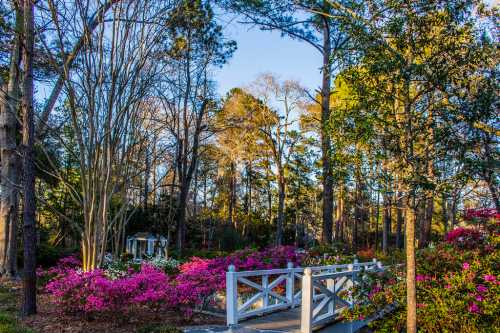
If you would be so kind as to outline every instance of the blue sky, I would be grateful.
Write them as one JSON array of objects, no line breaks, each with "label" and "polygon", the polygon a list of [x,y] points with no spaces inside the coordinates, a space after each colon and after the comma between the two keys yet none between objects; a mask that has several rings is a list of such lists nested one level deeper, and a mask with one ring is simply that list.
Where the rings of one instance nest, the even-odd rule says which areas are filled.
[{"label": "blue sky", "polygon": [[283,79],[294,79],[310,90],[318,88],[321,82],[321,75],[319,70],[321,66],[321,57],[318,51],[309,45],[302,42],[285,37],[281,37],[279,32],[262,31],[256,27],[240,24],[233,21],[225,27],[225,33],[227,37],[237,42],[238,48],[233,56],[223,68],[216,71],[215,78],[218,84],[218,91],[221,96],[225,95],[227,91],[234,87],[240,87],[245,86],[254,80],[260,73],[271,72],[278,75]]},{"label": "blue sky", "polygon": [[[319,70],[321,66],[321,57],[318,51],[307,44],[287,37],[281,37],[279,32],[262,31],[256,27],[236,23],[237,19],[223,14],[219,16],[220,23],[225,27],[224,31],[227,37],[236,41],[238,45],[238,49],[228,63],[214,74],[218,85],[218,93],[223,97],[230,88],[245,86],[254,80],[259,73],[270,72],[277,74],[283,79],[295,79],[311,91],[318,88],[321,82],[321,75]],[[498,6],[500,0],[485,0],[488,5]]]}]

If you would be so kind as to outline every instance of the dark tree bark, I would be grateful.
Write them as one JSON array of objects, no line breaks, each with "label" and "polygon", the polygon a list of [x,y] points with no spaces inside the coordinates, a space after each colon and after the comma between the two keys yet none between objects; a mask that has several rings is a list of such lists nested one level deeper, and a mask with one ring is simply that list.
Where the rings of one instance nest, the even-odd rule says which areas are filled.
[{"label": "dark tree bark", "polygon": [[397,199],[396,203],[397,207],[396,226],[396,244],[397,248],[402,249],[403,247],[403,236],[402,232],[404,221],[403,210],[404,210],[403,206],[402,193],[398,191],[397,195]]},{"label": "dark tree bark", "polygon": [[5,87],[1,87],[0,96],[1,105],[0,106],[0,160],[2,164],[0,179],[1,192],[0,205],[0,275],[4,274],[7,276],[13,277],[17,275],[17,244],[20,174],[20,162],[18,148],[18,141],[17,136],[20,125],[18,120],[20,92],[19,90],[21,51],[21,40],[23,28],[23,12],[22,3],[18,3],[14,2],[16,17],[15,34],[11,49],[10,56],[9,81]]},{"label": "dark tree bark", "polygon": [[285,195],[285,189],[286,185],[283,173],[284,171],[280,169],[278,176],[278,188],[279,186],[278,195],[278,208],[277,223],[276,244],[278,246],[282,245],[283,239],[283,231],[284,217]]},{"label": "dark tree bark", "polygon": [[384,197],[383,226],[382,248],[382,251],[386,254],[388,250],[391,225],[391,199],[390,195],[386,193],[385,195],[384,193]]},{"label": "dark tree bark", "polygon": [[323,22],[323,59],[322,78],[321,101],[321,139],[322,161],[322,173],[323,191],[322,195],[323,207],[322,216],[323,222],[322,243],[326,244],[330,244],[332,240],[333,216],[333,188],[334,182],[330,158],[331,146],[331,142],[328,123],[330,118],[331,70],[331,50],[330,27],[326,18],[322,18]]},{"label": "dark tree bark", "polygon": [[[204,100],[198,111],[194,127],[193,140],[192,146],[188,148],[188,137],[189,133],[185,132],[184,136],[185,140],[181,140],[180,144],[179,153],[183,155],[179,157],[178,165],[180,185],[180,191],[178,199],[177,220],[177,249],[180,255],[185,247],[186,219],[187,201],[190,188],[196,166],[197,165],[200,135],[202,131],[202,122],[208,106],[208,101]],[[189,149],[191,149],[191,157],[189,161]],[[184,130],[187,131],[187,126]]]},{"label": "dark tree bark", "polygon": [[34,156],[33,152],[34,140],[33,84],[33,60],[34,38],[34,7],[33,0],[25,0],[24,5],[24,29],[23,58],[24,66],[23,89],[22,105],[23,115],[23,135],[22,139],[23,149],[23,195],[24,193],[23,210],[24,251],[23,286],[23,296],[22,315],[25,316],[35,314],[37,310],[36,297],[36,254],[35,189]]},{"label": "dark tree bark", "polygon": [[498,186],[497,181],[496,169],[495,167],[496,161],[491,151],[491,147],[494,143],[490,136],[491,135],[486,135],[485,142],[483,143],[484,149],[485,160],[486,160],[485,166],[482,170],[481,175],[483,179],[487,184],[491,195],[491,198],[494,204],[497,211],[500,211],[500,202]]},{"label": "dark tree bark", "polygon": [[446,195],[445,193],[442,193],[441,199],[441,210],[443,222],[444,233],[446,234],[448,231],[449,226],[448,207]]}]

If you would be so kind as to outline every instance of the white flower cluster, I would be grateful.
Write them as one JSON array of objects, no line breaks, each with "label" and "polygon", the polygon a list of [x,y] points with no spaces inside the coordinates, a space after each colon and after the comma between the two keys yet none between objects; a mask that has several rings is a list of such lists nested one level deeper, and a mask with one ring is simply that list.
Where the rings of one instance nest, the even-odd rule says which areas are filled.
[{"label": "white flower cluster", "polygon": [[155,267],[164,270],[168,269],[169,270],[175,269],[176,268],[180,265],[179,261],[173,258],[169,257],[165,258],[165,257],[156,256],[146,260],[146,261]]}]

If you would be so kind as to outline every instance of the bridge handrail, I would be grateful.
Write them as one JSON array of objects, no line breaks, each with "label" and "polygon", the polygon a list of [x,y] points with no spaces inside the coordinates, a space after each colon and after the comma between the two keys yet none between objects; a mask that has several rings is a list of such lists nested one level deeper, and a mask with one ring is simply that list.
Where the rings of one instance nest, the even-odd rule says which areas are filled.
[{"label": "bridge handrail", "polygon": [[[323,274],[342,274],[349,270],[349,267],[359,268],[363,267],[366,270],[373,270],[377,265],[377,260],[373,258],[373,261],[360,263],[356,260],[351,264],[330,265],[307,267],[294,267],[292,263],[288,263],[287,268],[250,271],[237,271],[233,265],[230,265],[226,274],[226,309],[227,323],[229,326],[238,324],[239,320],[255,315],[259,315],[275,311],[281,309],[292,308],[301,303],[302,293],[302,288],[296,293],[296,281],[301,280],[306,270],[310,271],[313,276],[323,276]],[[239,301],[238,286],[239,283],[258,291],[242,304]],[[285,282],[285,295],[280,295],[272,290],[282,283]],[[314,300],[322,299],[324,295],[313,290],[313,296]],[[261,284],[246,278],[261,277]],[[274,304],[269,304],[269,298],[274,298]],[[270,276],[274,277],[273,281],[268,280]]]},{"label": "bridge handrail", "polygon": [[[349,264],[346,271],[330,273],[315,274],[312,270],[308,268],[304,270],[304,275],[302,279],[302,288],[300,333],[312,333],[314,327],[335,320],[340,313],[346,308],[354,305],[355,301],[349,293],[345,293],[349,288],[359,283],[358,279],[359,273],[364,272],[359,268],[363,265]],[[378,271],[385,270],[381,262],[376,262],[376,265],[364,266],[365,270],[374,271]],[[322,294],[321,298],[316,297],[315,292],[316,288],[320,290]]]}]

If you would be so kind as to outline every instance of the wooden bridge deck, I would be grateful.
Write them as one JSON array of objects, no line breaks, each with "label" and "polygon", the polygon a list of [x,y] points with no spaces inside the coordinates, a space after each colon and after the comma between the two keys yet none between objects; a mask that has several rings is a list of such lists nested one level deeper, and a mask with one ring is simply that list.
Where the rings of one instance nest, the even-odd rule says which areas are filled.
[{"label": "wooden bridge deck", "polygon": [[[252,329],[259,331],[282,332],[300,333],[300,319],[301,311],[300,306],[286,311],[281,311],[244,321],[240,323],[242,327]],[[368,324],[362,320],[350,323],[342,322],[338,322],[327,325],[315,331],[315,333],[355,333]]]},{"label": "wooden bridge deck", "polygon": [[[285,332],[296,333],[300,333],[300,307],[296,308],[264,315],[240,322],[239,325],[229,328],[225,326],[211,327],[191,327],[183,330],[187,333],[281,333]],[[316,330],[314,333],[342,333],[371,332],[366,327],[367,323],[364,321],[357,321],[352,323],[336,322]]]}]

